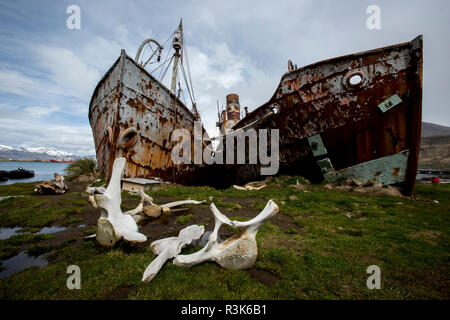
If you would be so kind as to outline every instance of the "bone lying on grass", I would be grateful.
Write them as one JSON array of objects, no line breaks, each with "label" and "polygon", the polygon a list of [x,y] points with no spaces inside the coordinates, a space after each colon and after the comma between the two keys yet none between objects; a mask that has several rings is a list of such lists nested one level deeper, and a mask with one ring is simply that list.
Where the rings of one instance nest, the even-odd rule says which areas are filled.
[{"label": "bone lying on grass", "polygon": [[95,194],[94,197],[95,202],[101,210],[101,216],[98,221],[98,226],[96,236],[96,238],[100,245],[107,248],[111,248],[122,238],[126,241],[133,243],[145,242],[148,238],[143,234],[138,232],[138,228],[137,224],[131,215],[122,213],[120,205],[121,205],[121,191],[120,187],[121,175],[126,162],[126,158],[116,158],[113,165],[113,169],[110,182],[108,186],[103,194]]},{"label": "bone lying on grass", "polygon": [[[261,226],[269,219],[278,213],[279,209],[273,200],[269,200],[262,212],[252,219],[246,222],[234,221],[230,220],[218,210],[213,202],[210,207],[213,213],[215,220],[215,226],[213,232],[210,234],[208,242],[204,248],[197,252],[189,255],[178,255],[174,260],[174,264],[180,266],[192,266],[207,261],[215,261],[224,268],[233,269],[244,269],[249,268],[255,263],[257,256],[257,250],[256,235]],[[233,236],[221,243],[217,243],[218,232],[222,224],[226,224],[232,226],[246,229],[242,234]]]},{"label": "bone lying on grass", "polygon": [[50,181],[45,181],[36,185],[36,189],[34,189],[34,193],[35,192],[42,195],[49,194],[64,194],[68,188],[64,181],[64,176],[57,174],[59,173],[54,173],[54,180]]},{"label": "bone lying on grass", "polygon": [[234,188],[238,190],[259,190],[263,189],[266,185],[263,185],[255,187],[255,186],[247,184],[248,185],[243,186],[233,185]]},{"label": "bone lying on grass", "polygon": [[[206,201],[187,200],[177,201],[159,205],[153,203],[153,198],[149,196],[142,190],[138,191],[141,198],[140,202],[136,208],[122,213],[120,208],[121,202],[121,191],[120,186],[121,176],[126,160],[123,158],[117,158],[114,163],[111,180],[107,188],[101,187],[87,187],[86,192],[88,195],[88,202],[95,208],[100,208],[102,214],[98,222],[98,230],[96,235],[91,235],[84,238],[91,239],[95,237],[101,245],[108,248],[112,247],[122,238],[130,242],[142,242],[146,241],[146,236],[138,232],[137,223],[148,218],[157,218],[164,212],[169,213],[172,208],[188,204],[202,204]],[[140,236],[131,234],[130,231],[138,233]],[[103,220],[108,219],[108,221]]]},{"label": "bone lying on grass", "polygon": [[192,225],[185,228],[180,231],[178,237],[172,237],[159,240],[155,241],[151,243],[151,249],[153,253],[157,256],[146,269],[143,275],[142,282],[148,282],[152,280],[156,275],[167,260],[175,257],[181,252],[182,248],[189,244],[198,239],[203,235],[204,231],[204,226]]}]

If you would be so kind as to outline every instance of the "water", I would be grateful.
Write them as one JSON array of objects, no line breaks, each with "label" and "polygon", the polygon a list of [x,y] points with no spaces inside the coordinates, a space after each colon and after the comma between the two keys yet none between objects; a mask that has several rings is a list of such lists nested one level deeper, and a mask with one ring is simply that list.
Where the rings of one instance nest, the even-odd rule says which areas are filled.
[{"label": "water", "polygon": [[18,227],[14,227],[16,228],[0,228],[0,240],[4,240],[7,239],[16,234],[17,230],[22,229]]},{"label": "water", "polygon": [[6,185],[15,183],[19,182],[21,183],[38,181],[53,180],[55,172],[59,174],[64,175],[64,170],[70,163],[63,163],[41,162],[27,162],[15,161],[13,162],[0,162],[0,170],[10,171],[18,169],[19,167],[23,168],[27,170],[32,170],[35,172],[35,176],[31,178],[21,179],[10,179],[7,181],[1,181],[0,185]]},{"label": "water", "polygon": [[[0,240],[5,240],[13,236],[19,234],[23,234],[21,233],[17,233],[17,231],[21,229],[20,227],[17,227],[13,228],[0,228]],[[59,232],[63,231],[67,229],[66,227],[44,227],[38,232],[34,234],[50,234]],[[25,233],[30,233],[28,232],[22,232]]]},{"label": "water", "polygon": [[[2,261],[1,263],[6,269],[0,272],[0,279],[11,275],[17,272],[25,269],[31,266],[45,267],[48,263],[43,254],[37,257],[29,256],[24,250],[17,255],[9,259]],[[22,228],[17,227],[13,228],[0,228],[0,240],[4,240],[9,238],[15,235],[21,233],[17,233],[17,231]],[[45,227],[35,234],[49,234],[58,232],[68,229],[64,227]]]},{"label": "water", "polygon": [[[418,182],[419,181],[422,180],[422,179],[430,181],[432,178],[436,177],[436,175],[430,174],[417,174],[416,178]],[[440,183],[445,184],[446,184],[450,183],[450,179],[442,178],[440,178]]]},{"label": "water", "polygon": [[9,276],[17,272],[25,269],[32,266],[36,266],[41,268],[47,266],[48,262],[43,255],[35,257],[30,256],[23,251],[17,255],[9,259],[2,261],[2,265],[7,268],[0,272],[0,278],[4,278]]},{"label": "water", "polygon": [[36,233],[37,234],[50,234],[59,232],[68,229],[64,227],[44,227],[43,229]]}]

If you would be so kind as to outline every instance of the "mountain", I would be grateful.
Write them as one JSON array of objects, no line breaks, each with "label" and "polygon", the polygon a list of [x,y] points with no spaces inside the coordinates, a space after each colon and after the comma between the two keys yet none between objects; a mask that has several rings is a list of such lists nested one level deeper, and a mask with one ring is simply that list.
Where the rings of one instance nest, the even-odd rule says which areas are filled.
[{"label": "mountain", "polygon": [[450,127],[443,126],[432,123],[424,122],[422,122],[422,129],[421,136],[422,138],[434,136],[443,136],[450,135]]},{"label": "mountain", "polygon": [[422,122],[422,133],[419,160],[419,167],[426,168],[431,168],[450,169],[450,127],[443,126],[431,123]]},{"label": "mountain", "polygon": [[52,147],[39,147],[35,148],[26,146],[14,148],[14,147],[4,145],[0,145],[0,158],[13,159],[13,160],[34,159],[60,159],[58,160],[67,159],[76,159],[81,157],[68,152],[62,151],[56,149]]}]

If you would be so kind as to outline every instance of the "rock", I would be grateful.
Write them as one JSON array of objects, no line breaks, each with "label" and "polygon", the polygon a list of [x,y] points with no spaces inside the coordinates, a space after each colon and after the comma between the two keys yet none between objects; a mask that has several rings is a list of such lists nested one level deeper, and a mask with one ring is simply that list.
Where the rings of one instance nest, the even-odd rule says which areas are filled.
[{"label": "rock", "polygon": [[347,184],[347,185],[357,187],[361,187],[362,185],[362,183],[358,181],[354,178],[351,178],[346,180]]},{"label": "rock", "polygon": [[307,188],[307,186],[299,183],[294,185],[289,185],[290,188],[293,188],[299,190],[303,190]]},{"label": "rock", "polygon": [[153,218],[157,218],[162,214],[162,210],[161,206],[153,204],[154,205],[150,205],[144,206],[143,211],[144,214],[149,217]]},{"label": "rock", "polygon": [[439,204],[439,201],[437,200],[433,200],[433,203],[438,204]]},{"label": "rock", "polygon": [[298,200],[298,197],[294,195],[290,195],[289,198],[289,200],[293,201]]}]

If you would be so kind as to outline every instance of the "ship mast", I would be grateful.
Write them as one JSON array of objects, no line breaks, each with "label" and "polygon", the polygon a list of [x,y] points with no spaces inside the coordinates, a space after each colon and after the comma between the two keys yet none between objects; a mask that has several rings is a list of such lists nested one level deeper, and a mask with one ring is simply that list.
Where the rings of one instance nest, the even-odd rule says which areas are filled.
[{"label": "ship mast", "polygon": [[171,91],[175,94],[176,94],[176,82],[177,78],[178,64],[180,56],[180,51],[182,47],[182,20],[180,20],[180,23],[178,28],[174,34],[173,41],[173,47],[175,51],[174,56],[173,54],[174,60],[172,75]]}]

